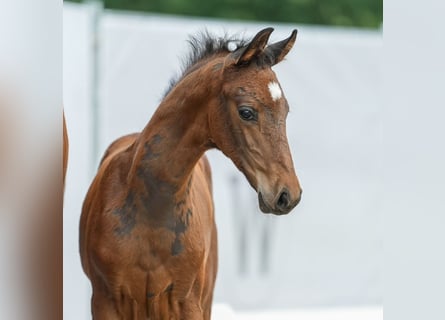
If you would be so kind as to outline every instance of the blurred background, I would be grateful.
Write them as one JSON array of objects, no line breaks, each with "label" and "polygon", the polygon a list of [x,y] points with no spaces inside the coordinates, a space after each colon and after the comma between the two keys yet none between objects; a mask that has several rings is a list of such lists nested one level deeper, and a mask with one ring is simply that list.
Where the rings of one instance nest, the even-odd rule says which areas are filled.
[{"label": "blurred background", "polygon": [[157,107],[170,78],[180,71],[181,59],[188,51],[187,38],[205,28],[216,34],[233,33],[250,37],[264,27],[275,27],[271,42],[285,39],[295,27],[299,30],[297,42],[285,61],[274,68],[291,108],[288,120],[288,136],[295,165],[304,193],[301,203],[290,215],[279,217],[262,214],[258,209],[257,196],[231,162],[217,151],[207,152],[213,169],[216,216],[219,233],[219,267],[214,300],[214,319],[275,319],[372,320],[383,319],[382,304],[382,258],[383,254],[380,193],[382,184],[381,169],[381,127],[382,77],[381,61],[382,47],[382,1],[362,0],[329,1],[325,0],[238,1],[170,0],[65,1],[63,11],[63,98],[70,142],[70,153],[64,204],[64,319],[90,319],[90,285],[81,268],[78,250],[78,225],[83,200],[105,148],[115,139],[124,134],[142,130]]}]

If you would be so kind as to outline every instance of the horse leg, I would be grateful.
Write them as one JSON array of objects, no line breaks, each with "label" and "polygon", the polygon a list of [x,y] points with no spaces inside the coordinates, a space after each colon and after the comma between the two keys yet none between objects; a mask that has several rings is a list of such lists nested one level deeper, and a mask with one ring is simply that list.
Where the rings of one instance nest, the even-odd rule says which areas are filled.
[{"label": "horse leg", "polygon": [[218,265],[218,256],[217,254],[218,250],[217,237],[217,233],[216,226],[213,226],[212,239],[210,254],[208,260],[206,267],[205,274],[204,290],[201,304],[203,308],[204,318],[206,320],[210,320],[213,300],[213,294],[215,283]]},{"label": "horse leg", "polygon": [[204,316],[204,312],[196,303],[190,302],[192,303],[187,303],[183,304],[182,311],[181,319],[186,320],[201,320],[208,319]]},{"label": "horse leg", "polygon": [[120,320],[121,318],[119,315],[115,305],[111,299],[106,297],[101,293],[93,293],[91,304],[92,304],[92,320]]}]

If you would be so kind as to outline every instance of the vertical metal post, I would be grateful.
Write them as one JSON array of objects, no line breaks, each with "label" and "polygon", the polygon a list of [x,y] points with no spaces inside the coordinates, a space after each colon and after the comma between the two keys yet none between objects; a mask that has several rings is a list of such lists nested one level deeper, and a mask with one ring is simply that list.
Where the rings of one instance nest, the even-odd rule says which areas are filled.
[{"label": "vertical metal post", "polygon": [[[89,153],[90,156],[89,167],[90,178],[94,176],[97,170],[97,165],[99,154],[100,123],[99,114],[100,101],[99,100],[100,78],[100,21],[103,8],[103,4],[101,0],[84,0],[90,11],[90,29],[91,41],[89,45],[89,48],[91,56],[91,65],[90,74],[91,78],[90,87],[91,102],[90,123],[91,141]],[[86,291],[85,296],[92,295],[89,286],[85,289]],[[87,307],[85,317],[89,319],[91,310]]]},{"label": "vertical metal post", "polygon": [[248,247],[248,229],[246,221],[246,213],[243,207],[243,204],[239,201],[240,197],[240,190],[238,177],[234,175],[230,179],[232,195],[233,210],[235,227],[235,232],[237,237],[238,253],[237,260],[238,266],[238,270],[239,274],[243,275],[247,275]]},{"label": "vertical metal post", "polygon": [[93,175],[96,171],[99,157],[100,137],[100,98],[99,98],[100,82],[100,21],[103,8],[103,4],[102,0],[88,0],[86,1],[91,7],[91,34],[92,38],[91,45],[91,100],[91,131],[92,135],[91,150],[91,171]]}]

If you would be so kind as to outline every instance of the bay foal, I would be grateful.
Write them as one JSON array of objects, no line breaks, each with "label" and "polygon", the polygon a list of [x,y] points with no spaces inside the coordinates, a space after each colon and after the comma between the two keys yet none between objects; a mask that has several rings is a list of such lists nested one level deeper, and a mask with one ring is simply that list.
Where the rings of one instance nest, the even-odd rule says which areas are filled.
[{"label": "bay foal", "polygon": [[193,50],[181,77],[173,83],[152,118],[141,133],[124,136],[113,143],[106,152],[84,202],[80,225],[80,252],[83,268],[92,283],[92,312],[94,320],[137,319],[210,319],[213,292],[217,269],[217,236],[214,215],[210,166],[204,154],[209,148],[217,148],[230,158],[257,192],[261,210],[266,213],[286,214],[299,202],[301,191],[288,146],[285,123],[289,107],[276,77],[271,67],[284,59],[296,40],[296,29],[288,39],[266,46],[273,28],[261,30],[251,41],[237,41],[237,49],[230,51],[228,47],[231,40],[210,37],[207,33],[191,40]]}]

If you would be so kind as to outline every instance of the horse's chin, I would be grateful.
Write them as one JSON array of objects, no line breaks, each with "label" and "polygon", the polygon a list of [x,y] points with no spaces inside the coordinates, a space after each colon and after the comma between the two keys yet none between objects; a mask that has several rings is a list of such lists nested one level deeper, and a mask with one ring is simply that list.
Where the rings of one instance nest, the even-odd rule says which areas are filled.
[{"label": "horse's chin", "polygon": [[260,210],[264,213],[272,213],[272,209],[266,204],[262,196],[261,192],[259,192],[258,195],[258,199]]}]

